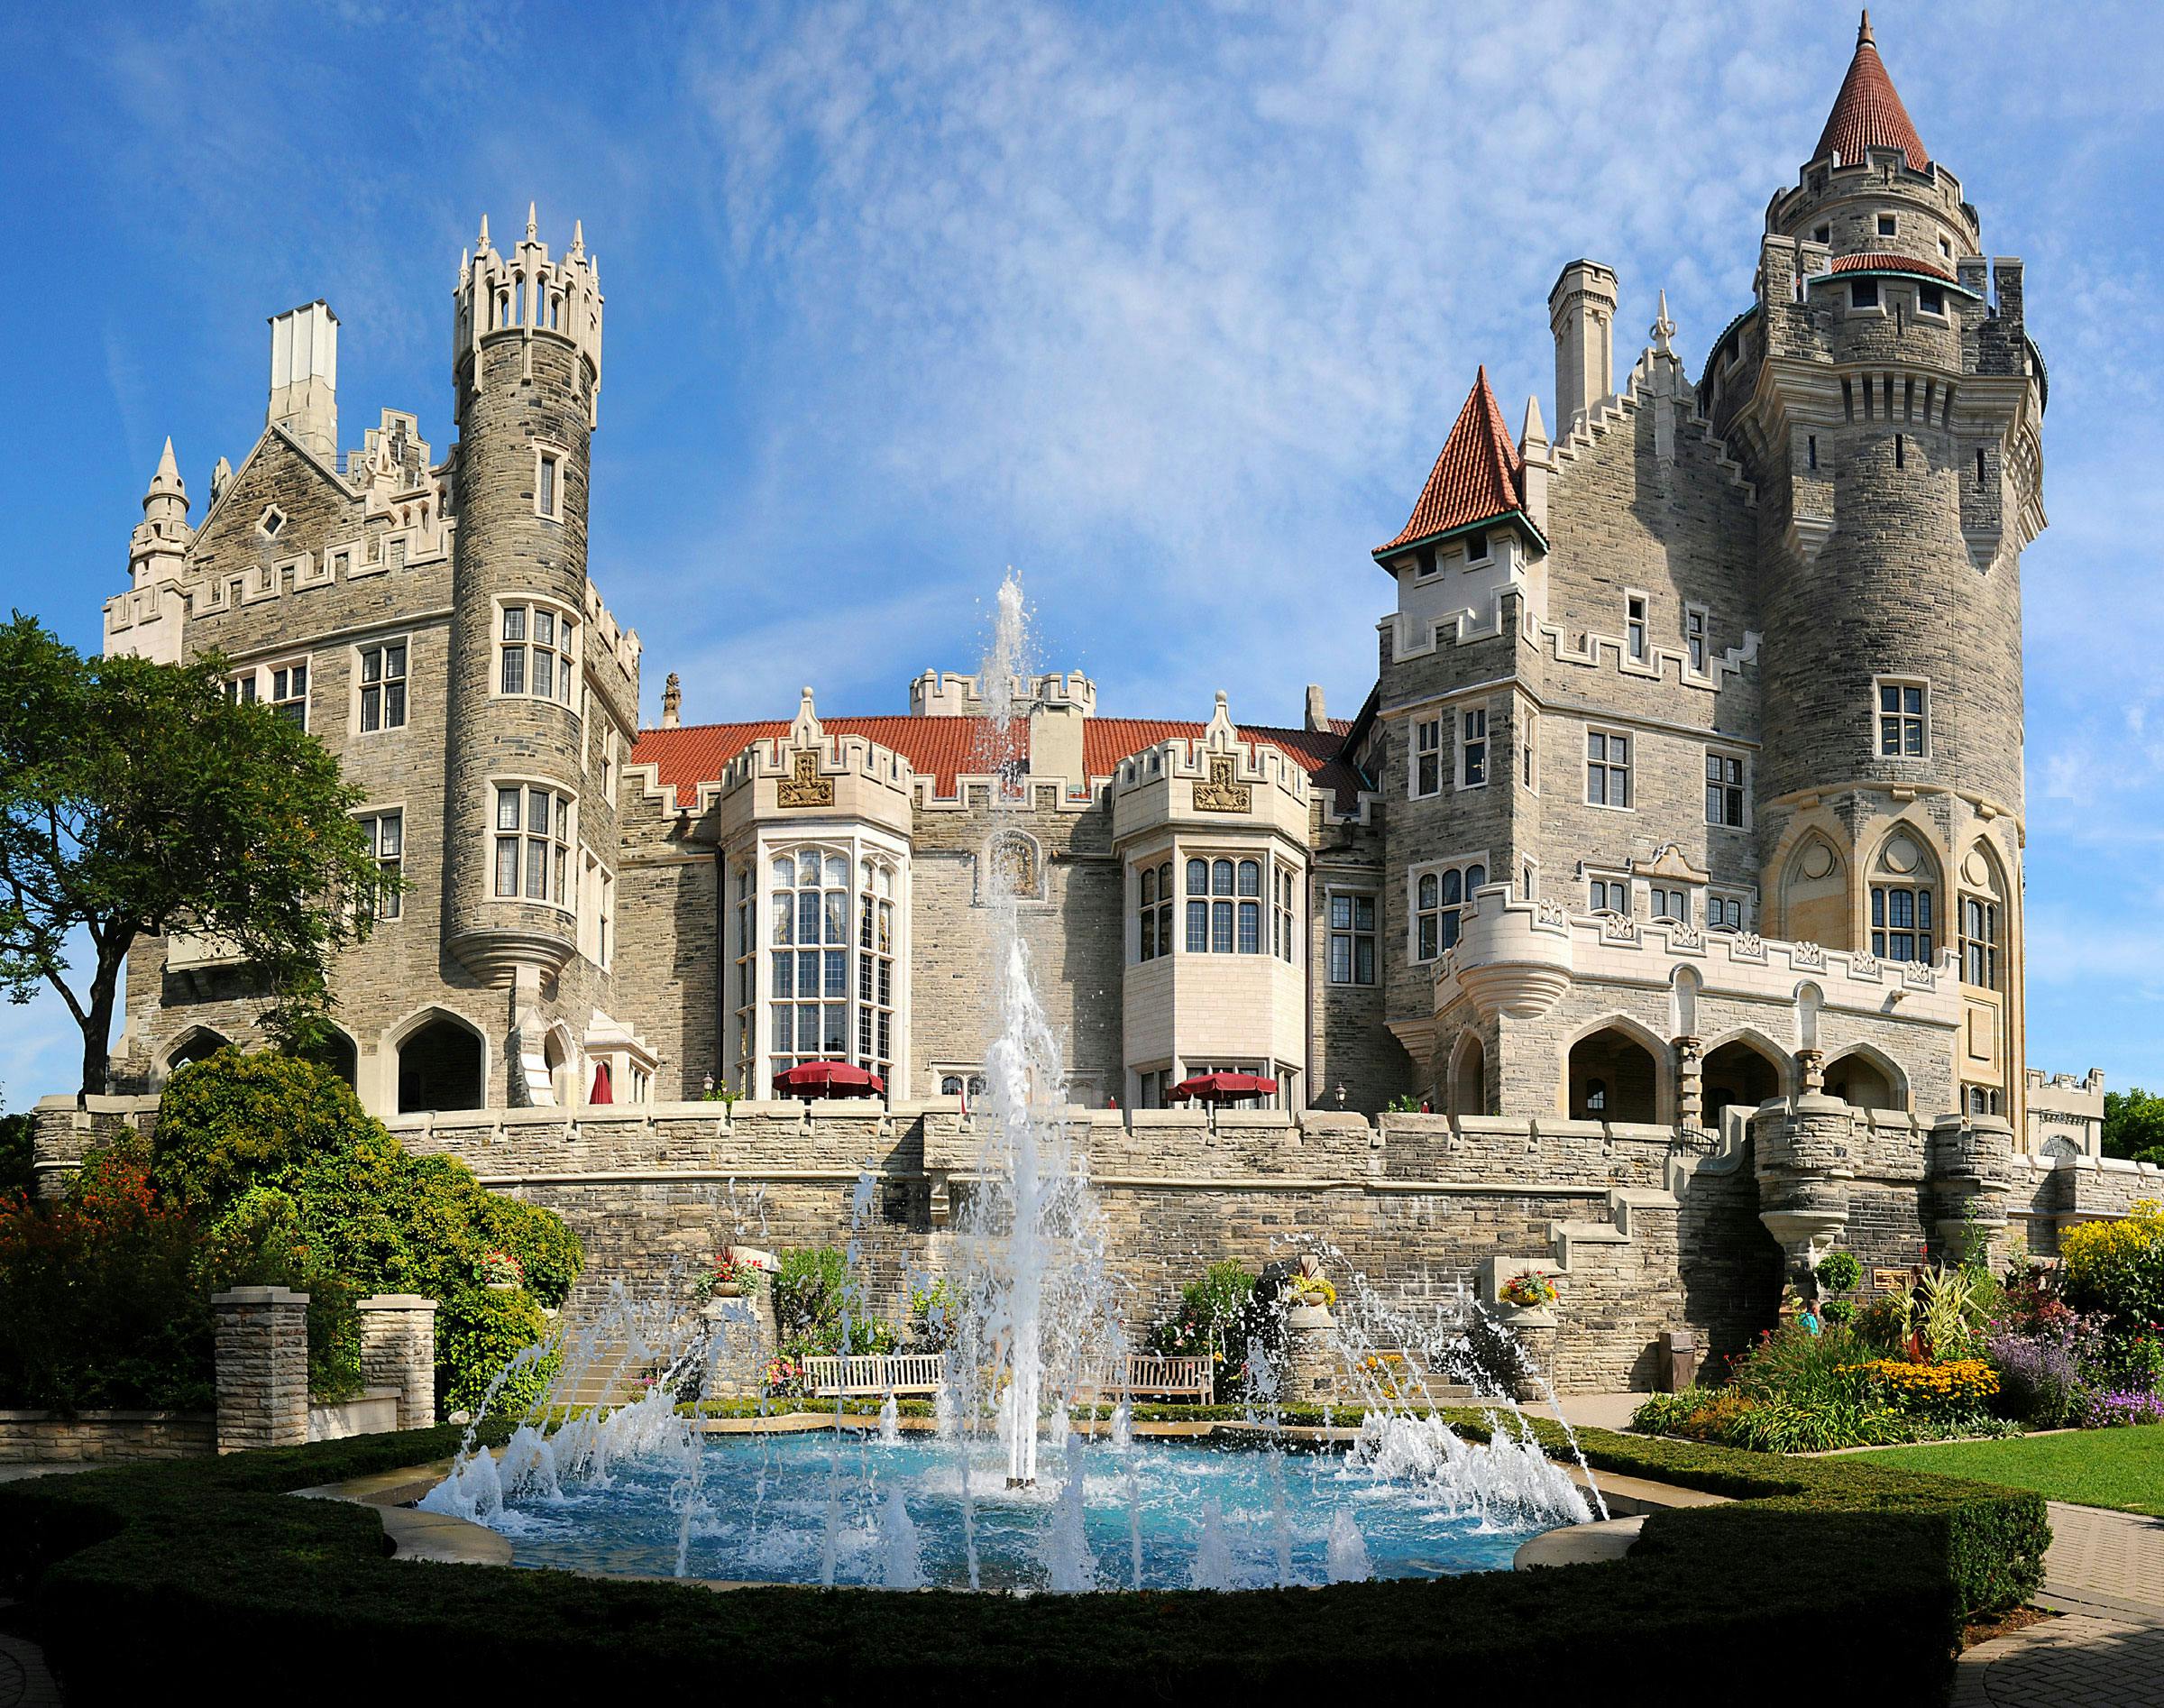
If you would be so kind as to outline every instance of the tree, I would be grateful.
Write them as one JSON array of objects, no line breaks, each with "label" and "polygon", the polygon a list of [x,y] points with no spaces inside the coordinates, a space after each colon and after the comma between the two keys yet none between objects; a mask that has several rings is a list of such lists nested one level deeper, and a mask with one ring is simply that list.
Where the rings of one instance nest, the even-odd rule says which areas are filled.
[{"label": "tree", "polygon": [[2164,1164],[2164,1096],[2152,1095],[2135,1086],[2123,1093],[2106,1091],[2101,1149],[2106,1156],[2143,1160]]},{"label": "tree", "polygon": [[[286,1040],[305,1040],[321,1028],[332,958],[368,932],[374,899],[396,880],[378,871],[353,812],[362,796],[341,782],[335,759],[316,741],[270,709],[228,699],[223,662],[212,656],[175,666],[133,657],[87,659],[19,611],[0,631],[0,986],[14,1002],[27,1001],[41,979],[58,991],[83,1033],[83,1094],[105,1090],[108,1042],[123,962],[138,940],[187,932],[216,940],[241,960],[267,1006],[266,1025]],[[79,929],[91,944],[87,979],[72,984],[66,942]]]}]

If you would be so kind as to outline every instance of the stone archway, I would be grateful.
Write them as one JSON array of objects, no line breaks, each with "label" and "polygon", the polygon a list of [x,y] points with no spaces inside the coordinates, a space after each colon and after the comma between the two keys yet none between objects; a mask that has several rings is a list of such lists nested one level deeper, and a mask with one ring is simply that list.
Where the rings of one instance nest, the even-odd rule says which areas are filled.
[{"label": "stone archway", "polygon": [[1852,1047],[1828,1062],[1823,1074],[1824,1091],[1858,1109],[1896,1111],[1906,1107],[1906,1091],[1895,1070],[1872,1052]]},{"label": "stone archway", "polygon": [[1721,1110],[1733,1106],[1751,1110],[1783,1093],[1783,1068],[1764,1049],[1745,1037],[1733,1037],[1706,1054],[1701,1068],[1702,1106],[1701,1125],[1718,1131],[1721,1125]]},{"label": "stone archway", "polygon": [[1453,1116],[1488,1114],[1486,1092],[1486,1053],[1483,1041],[1478,1032],[1470,1029],[1461,1034],[1451,1054],[1447,1088],[1447,1112]]},{"label": "stone archway", "polygon": [[1660,1118],[1660,1062],[1654,1051],[1630,1032],[1611,1024],[1580,1038],[1569,1050],[1566,1070],[1567,1112],[1571,1118],[1617,1123],[1654,1124]]},{"label": "stone archway", "polygon": [[468,1024],[440,1010],[408,1033],[398,1045],[398,1110],[399,1114],[480,1108],[485,1106],[486,1070],[485,1046],[480,1033]]}]

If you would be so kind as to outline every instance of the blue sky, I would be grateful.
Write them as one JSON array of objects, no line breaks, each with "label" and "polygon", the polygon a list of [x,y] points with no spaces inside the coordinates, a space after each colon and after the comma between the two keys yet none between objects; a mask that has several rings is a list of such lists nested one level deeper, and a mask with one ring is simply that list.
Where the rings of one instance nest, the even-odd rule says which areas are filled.
[{"label": "blue sky", "polygon": [[[0,472],[6,596],[89,648],[164,435],[199,506],[216,456],[242,457],[263,419],[268,313],[323,295],[341,317],[342,438],[354,444],[382,405],[415,409],[439,453],[449,438],[450,284],[481,214],[514,235],[530,199],[557,247],[582,217],[609,302],[591,568],[614,609],[646,636],[649,719],[666,670],[683,675],[686,720],[787,714],[806,679],[828,712],[901,710],[912,674],[974,661],[1002,567],[1024,574],[1050,665],[1089,670],[1107,713],[1204,716],[1220,686],[1243,719],[1296,722],[1308,680],[1348,713],[1367,689],[1388,585],[1366,552],[1399,528],[1480,361],[1512,413],[1553,381],[1544,294],[1563,261],[1588,253],[1620,272],[1619,368],[1666,289],[1690,365],[1747,298],[1763,206],[1810,152],[1848,60],[1857,20],[1847,7],[1734,5],[1129,6],[792,5],[697,8],[233,4],[190,8],[14,8],[0,22],[0,225],[10,235]],[[2044,537],[2027,554],[2031,1061],[2157,1085],[2164,1072],[2164,593],[2159,592],[2160,326],[2154,301],[2164,132],[2164,15],[2148,7],[2022,8],[1878,7],[1876,39],[1927,146],[1964,179],[1993,252],[2026,257],[2030,327],[2051,363]],[[13,1105],[72,1082],[73,1030],[56,1001],[0,1011],[0,1093]]]}]

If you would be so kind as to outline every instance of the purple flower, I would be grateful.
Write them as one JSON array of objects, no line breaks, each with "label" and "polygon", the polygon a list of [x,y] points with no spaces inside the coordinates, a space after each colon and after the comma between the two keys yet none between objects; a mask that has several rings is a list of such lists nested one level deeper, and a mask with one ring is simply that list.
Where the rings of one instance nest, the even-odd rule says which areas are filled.
[{"label": "purple flower", "polygon": [[2092,1396],[2083,1421],[2086,1428],[2100,1428],[2164,1423],[2164,1397],[2153,1392],[2121,1390],[2096,1393]]}]

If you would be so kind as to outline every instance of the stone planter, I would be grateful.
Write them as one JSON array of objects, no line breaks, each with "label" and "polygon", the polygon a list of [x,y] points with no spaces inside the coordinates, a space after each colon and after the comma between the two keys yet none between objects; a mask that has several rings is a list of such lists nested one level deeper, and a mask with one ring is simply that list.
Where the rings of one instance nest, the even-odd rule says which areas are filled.
[{"label": "stone planter", "polygon": [[494,1292],[515,1292],[519,1290],[519,1283],[511,1281],[491,1281],[485,1283],[486,1290]]},{"label": "stone planter", "polygon": [[[1522,1350],[1533,1372],[1545,1374],[1552,1371],[1559,1321],[1552,1307],[1520,1307],[1503,1302],[1497,1306],[1496,1321],[1508,1331]],[[1533,1373],[1519,1377],[1514,1396],[1522,1402],[1540,1397],[1540,1383]]]}]

